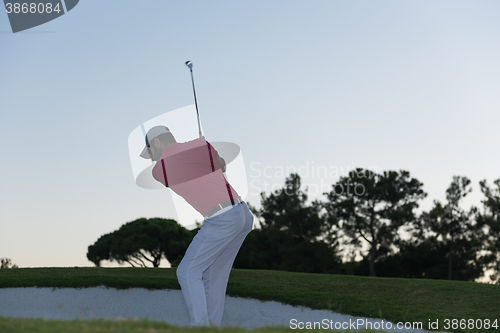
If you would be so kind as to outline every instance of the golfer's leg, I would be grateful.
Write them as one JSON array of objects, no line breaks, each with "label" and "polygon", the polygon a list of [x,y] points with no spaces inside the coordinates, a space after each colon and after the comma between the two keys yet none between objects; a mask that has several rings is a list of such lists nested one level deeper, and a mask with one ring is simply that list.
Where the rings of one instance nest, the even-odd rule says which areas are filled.
[{"label": "golfer's leg", "polygon": [[203,273],[215,260],[234,237],[234,228],[228,228],[220,227],[209,219],[207,219],[188,248],[177,270],[177,277],[183,293],[191,320],[191,325],[209,325],[207,308],[207,304],[205,296],[205,287],[201,277]]},{"label": "golfer's leg", "polygon": [[202,273],[206,268],[203,267],[208,264],[207,262],[209,258],[205,255],[205,244],[210,240],[204,235],[200,231],[193,239],[176,271],[178,279],[186,304],[189,314],[191,325],[201,326],[204,325],[209,325],[207,307],[205,296],[204,286],[202,280]]},{"label": "golfer's leg", "polygon": [[222,321],[227,284],[231,269],[237,254],[247,234],[252,230],[253,222],[253,217],[244,203],[238,206],[240,212],[236,217],[241,221],[234,221],[234,223],[241,224],[239,231],[229,244],[224,249],[214,262],[203,274],[203,281],[205,285],[205,289],[209,323],[215,326],[220,326]]}]

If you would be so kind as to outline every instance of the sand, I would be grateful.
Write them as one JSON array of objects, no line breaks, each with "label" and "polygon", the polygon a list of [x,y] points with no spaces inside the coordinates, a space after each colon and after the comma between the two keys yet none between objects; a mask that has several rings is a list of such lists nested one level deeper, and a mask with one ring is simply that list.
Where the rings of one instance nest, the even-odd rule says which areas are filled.
[{"label": "sand", "polygon": [[[101,287],[76,289],[72,288],[6,288],[0,289],[0,316],[7,317],[22,317],[65,320],[80,319],[117,318],[134,319],[148,319],[158,321],[162,321],[183,326],[189,324],[188,313],[180,290],[150,290],[139,288],[123,290]],[[392,329],[387,329],[389,324],[381,319],[358,317],[336,313],[326,310],[315,310],[304,307],[295,307],[277,302],[248,299],[227,296],[226,301],[223,322],[223,326],[236,326],[250,329],[258,327],[273,325],[281,325],[297,329],[316,323],[316,328],[358,329],[365,328],[368,322],[372,324],[374,329],[384,328],[384,330],[394,332],[429,332],[421,329],[397,329],[396,324],[392,322]]]}]

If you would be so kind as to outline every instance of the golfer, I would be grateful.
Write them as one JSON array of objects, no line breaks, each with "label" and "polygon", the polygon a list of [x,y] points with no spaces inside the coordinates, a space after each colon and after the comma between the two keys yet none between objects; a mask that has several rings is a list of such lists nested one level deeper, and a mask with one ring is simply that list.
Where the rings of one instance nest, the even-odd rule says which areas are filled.
[{"label": "golfer", "polygon": [[146,133],[146,146],[140,156],[144,158],[151,158],[156,163],[152,171],[153,177],[182,197],[195,209],[205,217],[204,223],[192,241],[177,269],[177,276],[189,313],[191,325],[200,326],[205,325],[220,326],[222,321],[227,283],[234,260],[247,234],[252,230],[253,218],[246,204],[226,179],[224,175],[226,164],[209,142],[207,142],[203,137],[179,144],[166,126],[155,126]]}]

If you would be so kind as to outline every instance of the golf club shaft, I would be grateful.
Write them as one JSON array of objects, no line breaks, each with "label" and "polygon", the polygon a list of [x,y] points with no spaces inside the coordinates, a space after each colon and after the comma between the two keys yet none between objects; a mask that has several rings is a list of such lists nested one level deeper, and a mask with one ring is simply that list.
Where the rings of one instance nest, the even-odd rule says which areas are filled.
[{"label": "golf club shaft", "polygon": [[[189,67],[191,75],[193,90],[197,115],[199,131],[199,134],[200,138],[203,137],[201,129],[199,113],[197,103],[197,99],[196,95],[195,88],[193,73],[192,66],[193,66],[191,61],[186,61],[185,64]],[[226,182],[228,181],[227,176],[225,171],[224,170],[223,175],[226,180]]]},{"label": "golf club shaft", "polygon": [[195,105],[197,113],[197,117],[199,130],[199,133],[200,139],[203,135],[202,134],[200,120],[198,108],[197,103],[197,99],[195,90],[195,86],[194,82],[193,71],[191,67],[190,70],[192,82],[193,91],[194,95]]}]

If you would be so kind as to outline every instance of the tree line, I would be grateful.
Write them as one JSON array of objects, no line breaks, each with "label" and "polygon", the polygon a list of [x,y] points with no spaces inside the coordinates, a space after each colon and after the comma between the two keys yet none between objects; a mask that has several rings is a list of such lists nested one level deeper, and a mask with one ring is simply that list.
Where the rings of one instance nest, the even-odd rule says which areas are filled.
[{"label": "tree line", "polygon": [[[498,271],[490,279],[499,284],[500,255],[500,179],[495,181],[496,188],[490,188],[485,180],[480,182],[481,190],[485,197],[482,212],[476,206],[466,210],[461,207],[462,200],[472,191],[470,179],[456,175],[447,190],[445,202],[434,201],[431,210],[416,214],[419,202],[427,196],[421,183],[406,171],[387,171],[380,174],[359,167],[340,179],[325,196],[327,200],[307,203],[307,192],[300,190],[301,182],[299,174],[292,174],[286,179],[284,187],[268,195],[261,193],[261,209],[252,209],[260,220],[260,228],[249,234],[235,265],[240,268],[281,269],[280,270],[393,277],[447,279],[472,281],[481,276],[488,268]],[[354,261],[354,253],[360,253],[364,259],[358,262]],[[351,260],[343,260],[351,252]],[[301,248],[307,249],[302,256]]]},{"label": "tree line", "polygon": [[[471,281],[482,276],[487,269],[493,269],[496,273],[489,277],[493,282],[500,283],[500,180],[496,180],[491,188],[484,179],[479,184],[484,197],[482,211],[474,206],[467,210],[461,207],[463,200],[472,190],[470,179],[455,175],[447,190],[445,203],[435,200],[430,210],[417,214],[418,203],[428,195],[423,190],[423,184],[410,176],[408,171],[386,171],[380,174],[366,169],[358,168],[341,177],[325,195],[326,200],[309,202],[307,192],[301,189],[301,180],[299,174],[292,174],[286,179],[283,187],[269,194],[261,193],[261,204],[259,209],[249,205],[257,219],[256,227],[247,237],[234,263],[234,268],[283,270],[302,272],[362,275],[392,277],[446,279]],[[93,245],[89,246],[87,258],[98,266],[101,260],[114,260],[120,263],[127,262],[133,266],[146,267],[146,261],[158,268],[161,257],[166,258],[174,267],[178,264],[197,229],[189,232],[174,221],[158,219],[140,219],[126,224],[116,231],[103,236]],[[363,259],[359,261],[354,260],[358,253]]]}]

